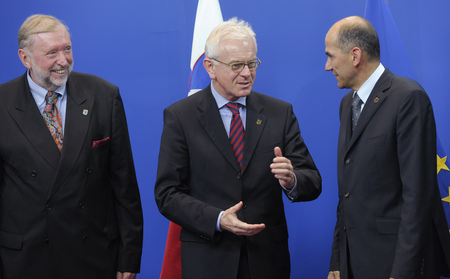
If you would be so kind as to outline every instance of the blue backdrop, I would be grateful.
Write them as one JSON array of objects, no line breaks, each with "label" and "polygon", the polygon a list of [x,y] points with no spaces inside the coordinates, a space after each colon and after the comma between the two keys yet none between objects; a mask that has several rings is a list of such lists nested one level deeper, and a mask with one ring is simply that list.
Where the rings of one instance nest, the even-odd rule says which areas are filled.
[{"label": "blue backdrop", "polygon": [[[153,190],[156,172],[160,137],[163,125],[162,113],[164,108],[187,95],[192,38],[197,4],[197,0],[58,0],[24,0],[20,1],[0,0],[0,84],[24,73],[25,69],[17,55],[17,31],[24,19],[34,13],[51,14],[61,19],[70,27],[75,63],[74,70],[98,75],[119,86],[125,103],[136,167],[143,202],[145,222],[145,239],[140,278],[159,278],[169,221],[159,214],[154,201]],[[336,156],[339,121],[338,109],[341,98],[349,90],[339,90],[332,74],[325,71],[324,37],[330,26],[339,19],[352,15],[364,16],[365,0],[319,0],[313,1],[297,0],[222,0],[220,4],[224,20],[235,16],[251,23],[257,35],[258,57],[263,61],[257,72],[255,90],[293,103],[304,139],[323,177],[323,193],[316,201],[296,204],[286,203],[291,248],[292,278],[327,278],[337,200]],[[447,121],[450,117],[450,78],[448,73],[450,33],[450,26],[447,20],[450,4],[448,0],[388,0],[391,11],[411,62],[415,76],[429,94],[434,106],[439,136],[445,151],[450,153],[450,129]]]}]

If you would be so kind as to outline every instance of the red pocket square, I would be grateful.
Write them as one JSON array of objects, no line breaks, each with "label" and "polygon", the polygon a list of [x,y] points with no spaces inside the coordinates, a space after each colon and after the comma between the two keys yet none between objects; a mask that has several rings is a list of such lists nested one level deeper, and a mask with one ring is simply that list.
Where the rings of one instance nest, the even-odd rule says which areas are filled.
[{"label": "red pocket square", "polygon": [[96,148],[101,146],[107,143],[108,141],[109,143],[110,137],[108,137],[101,140],[95,141],[92,142],[92,148]]}]

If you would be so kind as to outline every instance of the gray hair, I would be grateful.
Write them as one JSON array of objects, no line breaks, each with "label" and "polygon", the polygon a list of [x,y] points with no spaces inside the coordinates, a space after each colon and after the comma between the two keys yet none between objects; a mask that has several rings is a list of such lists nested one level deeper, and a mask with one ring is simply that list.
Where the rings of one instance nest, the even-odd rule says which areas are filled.
[{"label": "gray hair", "polygon": [[36,14],[27,18],[22,25],[19,30],[18,35],[18,43],[20,49],[31,48],[34,43],[34,38],[32,35],[36,34],[52,32],[57,30],[58,28],[63,27],[69,32],[69,29],[63,22],[58,19],[54,17],[49,15]]},{"label": "gray hair", "polygon": [[238,20],[237,18],[232,18],[229,20],[221,23],[215,27],[209,36],[206,42],[205,47],[205,57],[210,58],[218,58],[218,52],[221,41],[226,38],[241,39],[252,39],[254,43],[256,49],[257,49],[256,34],[248,23],[242,20]]}]

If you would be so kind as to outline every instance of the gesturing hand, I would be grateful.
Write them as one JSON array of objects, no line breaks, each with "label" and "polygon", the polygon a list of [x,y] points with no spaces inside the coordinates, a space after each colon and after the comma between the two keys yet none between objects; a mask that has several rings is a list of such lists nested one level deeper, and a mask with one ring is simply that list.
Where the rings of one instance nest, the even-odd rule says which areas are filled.
[{"label": "gesturing hand", "polygon": [[237,235],[251,236],[256,234],[260,232],[265,228],[265,224],[248,224],[238,219],[236,213],[238,211],[243,207],[243,203],[242,201],[228,209],[223,213],[220,222],[220,226],[222,230],[226,230],[231,232]]},{"label": "gesturing hand", "polygon": [[287,189],[292,189],[295,183],[295,179],[293,171],[293,167],[290,160],[285,157],[283,157],[281,149],[279,147],[275,147],[274,149],[275,159],[274,157],[273,162],[270,166],[271,169],[273,174],[274,174],[275,178],[279,179],[281,185]]}]

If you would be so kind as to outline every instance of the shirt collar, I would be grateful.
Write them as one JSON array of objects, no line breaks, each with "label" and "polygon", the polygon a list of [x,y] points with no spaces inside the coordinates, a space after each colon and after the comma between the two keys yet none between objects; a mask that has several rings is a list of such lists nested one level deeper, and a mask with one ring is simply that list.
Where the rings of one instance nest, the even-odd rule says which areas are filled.
[{"label": "shirt collar", "polygon": [[[211,82],[211,90],[214,98],[215,98],[218,108],[220,109],[228,103],[230,102],[230,101],[226,99],[217,92],[213,85],[213,82]],[[246,105],[246,97],[241,97],[237,100],[233,102],[238,103],[245,107]]]},{"label": "shirt collar", "polygon": [[[46,89],[36,84],[32,79],[30,73],[29,69],[27,72],[27,78],[31,93],[35,100],[36,104],[38,104],[38,106],[42,105],[45,101],[45,97],[48,92]],[[58,99],[62,99],[65,98],[66,90],[66,83],[54,91],[60,94],[62,96]]]},{"label": "shirt collar", "polygon": [[360,88],[357,92],[359,97],[360,97],[364,104],[366,103],[369,96],[375,86],[375,85],[383,73],[385,69],[385,67],[380,63],[376,70],[371,75]]}]

